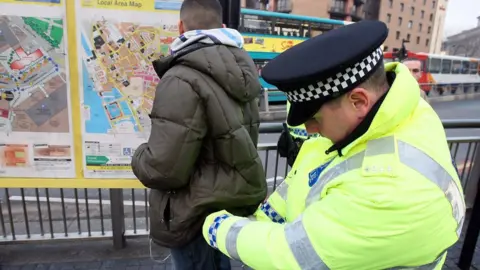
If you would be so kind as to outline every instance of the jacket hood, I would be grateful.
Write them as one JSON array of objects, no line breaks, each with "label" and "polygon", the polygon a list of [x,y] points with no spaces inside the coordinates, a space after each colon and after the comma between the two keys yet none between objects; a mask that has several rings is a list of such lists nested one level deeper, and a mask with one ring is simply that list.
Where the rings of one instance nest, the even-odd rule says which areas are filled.
[{"label": "jacket hood", "polygon": [[397,63],[390,63],[385,65],[386,72],[395,72],[395,78],[390,88],[373,119],[367,131],[361,136],[347,146],[343,148],[342,152],[345,154],[355,146],[375,138],[379,138],[390,132],[402,124],[405,120],[409,118],[418,106],[420,98],[420,88],[418,83],[405,65]]},{"label": "jacket hood", "polygon": [[154,62],[154,66],[157,73],[161,78],[173,65],[183,65],[189,67],[210,77],[222,87],[229,96],[238,101],[243,103],[248,102],[258,97],[261,87],[259,80],[258,72],[251,58],[243,48],[243,38],[236,30],[230,29],[214,29],[210,30],[191,31],[184,34],[175,40],[171,47],[172,55]]}]

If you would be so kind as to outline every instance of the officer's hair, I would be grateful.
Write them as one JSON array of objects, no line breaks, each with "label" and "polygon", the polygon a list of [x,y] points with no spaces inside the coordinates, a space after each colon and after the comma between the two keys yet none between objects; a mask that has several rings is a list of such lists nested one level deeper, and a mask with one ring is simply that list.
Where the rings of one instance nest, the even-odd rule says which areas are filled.
[{"label": "officer's hair", "polygon": [[376,92],[383,93],[388,89],[388,82],[384,66],[382,64],[378,66],[376,71],[364,82],[358,87],[360,87],[370,91]]},{"label": "officer's hair", "polygon": [[204,30],[218,28],[222,28],[222,7],[218,0],[184,0],[181,7],[180,12],[180,18],[184,25],[185,31],[196,30]]}]

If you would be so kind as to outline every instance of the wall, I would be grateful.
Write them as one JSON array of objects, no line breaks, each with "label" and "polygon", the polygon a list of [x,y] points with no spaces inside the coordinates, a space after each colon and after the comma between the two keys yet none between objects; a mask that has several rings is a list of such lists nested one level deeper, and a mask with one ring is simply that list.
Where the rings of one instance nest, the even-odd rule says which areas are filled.
[{"label": "wall", "polygon": [[[431,38],[433,30],[434,15],[435,11],[432,7],[434,0],[382,0],[379,15],[379,19],[387,24],[389,28],[389,35],[385,43],[386,49],[390,51],[394,48],[401,48],[402,39],[407,39],[410,35],[410,43],[406,44],[407,49],[417,52],[429,52],[431,43]],[[412,21],[411,28],[409,28],[409,21]],[[412,6],[414,10],[413,16],[411,10]],[[402,21],[400,25],[399,21],[400,17]],[[393,5],[389,5],[391,1]],[[403,3],[403,11],[401,6]],[[422,16],[422,10],[423,12],[423,19]]]},{"label": "wall", "polygon": [[429,52],[435,54],[439,54],[441,53],[441,49],[445,22],[446,12],[447,12],[448,0],[437,0],[438,3],[436,9],[434,22],[431,40],[431,45],[429,49]]},{"label": "wall", "polygon": [[329,0],[293,0],[293,9],[292,14],[295,14],[307,16],[312,16],[316,17],[329,18],[328,10]]},{"label": "wall", "polygon": [[466,30],[458,34],[448,37],[446,42],[444,44],[444,48],[446,52],[450,55],[465,56],[469,57],[480,58],[480,26],[472,29]]}]

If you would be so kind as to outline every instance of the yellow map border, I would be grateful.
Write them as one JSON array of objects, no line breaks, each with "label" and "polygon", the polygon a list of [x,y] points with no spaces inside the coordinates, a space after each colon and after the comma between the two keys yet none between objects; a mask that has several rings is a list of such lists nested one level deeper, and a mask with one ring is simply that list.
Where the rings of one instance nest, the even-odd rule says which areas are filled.
[{"label": "yellow map border", "polygon": [[68,0],[61,0],[60,3],[41,2],[26,2],[14,0],[0,0],[0,2],[5,3],[14,4],[29,5],[33,5],[50,6],[58,6],[62,5],[63,1],[70,1]]},{"label": "yellow map border", "polygon": [[75,0],[68,0],[65,4],[66,14],[65,18],[67,25],[68,56],[69,64],[71,109],[72,113],[72,127],[75,158],[75,168],[76,178],[16,178],[12,177],[0,178],[0,187],[7,188],[145,188],[138,180],[132,179],[88,179],[83,177],[83,154],[81,110],[80,105],[78,61],[76,32],[76,21]]}]

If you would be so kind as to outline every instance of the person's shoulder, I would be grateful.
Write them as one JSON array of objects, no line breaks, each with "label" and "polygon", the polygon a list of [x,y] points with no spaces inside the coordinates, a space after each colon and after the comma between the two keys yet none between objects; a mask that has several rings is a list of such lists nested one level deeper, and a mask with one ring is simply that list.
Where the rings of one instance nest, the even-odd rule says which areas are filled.
[{"label": "person's shoulder", "polygon": [[191,94],[195,94],[195,80],[192,80],[192,76],[188,75],[188,72],[185,72],[185,68],[179,66],[175,66],[165,73],[165,74],[160,80],[156,87],[156,94],[167,94],[170,96],[175,96]]}]

